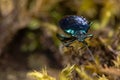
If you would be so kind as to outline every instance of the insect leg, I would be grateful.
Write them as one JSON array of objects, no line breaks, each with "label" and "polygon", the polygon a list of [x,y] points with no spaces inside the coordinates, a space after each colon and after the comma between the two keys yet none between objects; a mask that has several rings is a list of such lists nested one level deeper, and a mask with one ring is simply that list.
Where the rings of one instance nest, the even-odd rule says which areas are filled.
[{"label": "insect leg", "polygon": [[93,34],[86,34],[86,38],[89,38],[89,36],[91,40],[93,38]]},{"label": "insect leg", "polygon": [[69,47],[69,46],[72,42],[76,40],[76,38],[75,37],[71,37],[70,35],[70,37],[63,35],[59,34],[55,35],[59,38],[58,39],[62,41],[64,45],[64,46]]}]

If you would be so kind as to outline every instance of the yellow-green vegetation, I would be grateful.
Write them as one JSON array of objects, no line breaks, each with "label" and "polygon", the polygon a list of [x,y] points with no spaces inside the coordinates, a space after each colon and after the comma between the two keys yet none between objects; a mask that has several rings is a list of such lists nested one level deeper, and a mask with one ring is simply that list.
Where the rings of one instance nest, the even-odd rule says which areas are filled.
[{"label": "yellow-green vegetation", "polygon": [[[113,61],[116,62],[115,64],[114,65],[113,67],[107,67],[107,66],[103,68],[102,66],[98,65],[94,65],[90,64],[82,66],[74,65],[71,66],[69,65],[62,70],[59,74],[59,80],[74,80],[73,77],[74,79],[73,74],[74,76],[73,72],[77,72],[75,73],[78,74],[79,80],[114,80],[119,79],[120,75],[120,69],[115,67],[116,65],[116,63],[118,64],[120,63],[118,63],[117,62],[119,58],[120,60],[120,57],[117,57],[117,60]],[[46,68],[45,70],[44,68],[41,72],[33,71],[35,72],[30,72],[29,71],[28,76],[30,76],[36,79],[37,80],[56,80],[56,79],[47,74]]]},{"label": "yellow-green vegetation", "polygon": [[[116,59],[117,60],[113,60],[114,65],[111,67],[109,67],[106,65],[105,64],[103,68],[99,62],[98,62],[95,64],[88,63],[87,65],[80,65],[82,66],[74,65],[67,65],[67,67],[66,67],[60,72],[58,76],[59,78],[59,80],[74,80],[75,78],[75,74],[77,74],[77,79],[82,80],[114,80],[119,79],[120,75],[120,55],[118,55]],[[36,79],[34,80],[56,80],[55,78],[49,75],[48,74],[46,69],[42,69],[42,71],[40,72],[36,71],[32,72],[29,72],[27,75],[32,77]]]},{"label": "yellow-green vegetation", "polygon": [[47,71],[44,69],[43,69],[41,73],[36,71],[29,73],[28,72],[28,76],[33,76],[35,79],[40,80],[54,80],[56,79],[48,75]]}]

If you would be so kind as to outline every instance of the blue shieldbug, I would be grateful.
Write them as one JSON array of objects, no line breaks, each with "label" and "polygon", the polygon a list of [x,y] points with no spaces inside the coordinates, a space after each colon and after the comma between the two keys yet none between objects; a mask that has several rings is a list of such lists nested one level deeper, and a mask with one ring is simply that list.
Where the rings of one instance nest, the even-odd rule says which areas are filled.
[{"label": "blue shieldbug", "polygon": [[65,47],[66,46],[69,46],[73,41],[78,40],[78,41],[84,43],[82,44],[87,44],[85,40],[86,38],[94,36],[91,34],[87,34],[88,30],[89,30],[90,26],[89,22],[84,18],[82,16],[70,15],[68,16],[66,16],[59,21],[59,25],[62,30],[67,34],[71,36],[70,37],[64,36],[66,35],[58,34],[57,33],[57,37],[63,42],[64,42]]}]

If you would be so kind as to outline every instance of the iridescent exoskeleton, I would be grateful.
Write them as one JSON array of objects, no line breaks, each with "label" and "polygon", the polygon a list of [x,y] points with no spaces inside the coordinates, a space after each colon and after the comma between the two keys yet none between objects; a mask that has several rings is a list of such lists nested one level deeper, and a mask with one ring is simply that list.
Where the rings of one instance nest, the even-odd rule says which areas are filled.
[{"label": "iridescent exoskeleton", "polygon": [[87,34],[88,31],[90,27],[90,23],[84,18],[82,16],[70,15],[68,16],[66,16],[59,21],[59,25],[60,27],[65,33],[69,35],[69,37],[62,34],[57,34],[57,37],[63,42],[65,46],[69,46],[73,41],[78,40],[78,41],[84,43],[82,44],[87,44],[85,40],[86,38],[94,36],[91,34]]}]

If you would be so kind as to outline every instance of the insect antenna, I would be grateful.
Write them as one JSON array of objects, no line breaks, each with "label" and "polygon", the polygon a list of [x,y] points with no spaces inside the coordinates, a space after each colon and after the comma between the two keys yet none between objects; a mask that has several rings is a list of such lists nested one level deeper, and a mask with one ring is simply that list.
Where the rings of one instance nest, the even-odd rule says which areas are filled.
[{"label": "insect antenna", "polygon": [[83,41],[83,44],[86,49],[87,47],[87,50],[89,53],[93,61],[96,63],[95,59],[91,51],[88,46],[87,42],[85,41]]},{"label": "insect antenna", "polygon": [[89,53],[92,58],[92,59],[95,63],[95,59],[91,51],[88,46],[89,45],[85,45]]}]

